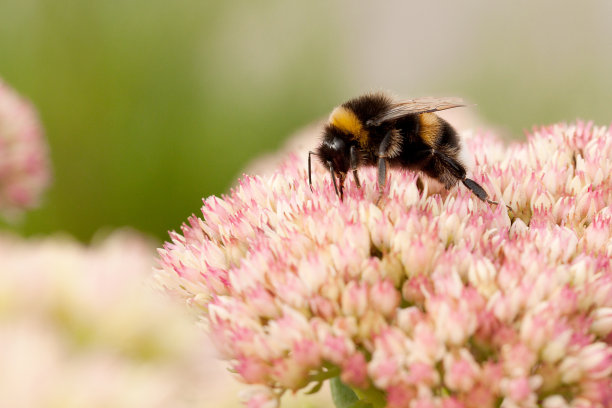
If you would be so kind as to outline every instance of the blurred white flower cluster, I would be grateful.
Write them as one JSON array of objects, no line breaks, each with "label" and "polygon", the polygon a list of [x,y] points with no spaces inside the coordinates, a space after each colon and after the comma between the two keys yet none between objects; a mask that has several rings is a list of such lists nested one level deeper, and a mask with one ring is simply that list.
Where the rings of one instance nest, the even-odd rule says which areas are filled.
[{"label": "blurred white flower cluster", "polygon": [[25,210],[37,205],[41,195],[50,182],[50,167],[48,159],[48,150],[39,121],[37,114],[32,106],[0,79],[0,215],[10,220]]},{"label": "blurred white flower cluster", "polygon": [[205,348],[206,342],[189,316],[147,284],[153,259],[152,246],[134,233],[119,232],[90,247],[59,237],[28,241],[8,236],[0,236],[0,395],[0,407],[202,407],[217,406],[206,383],[213,376],[206,370],[212,361]]}]

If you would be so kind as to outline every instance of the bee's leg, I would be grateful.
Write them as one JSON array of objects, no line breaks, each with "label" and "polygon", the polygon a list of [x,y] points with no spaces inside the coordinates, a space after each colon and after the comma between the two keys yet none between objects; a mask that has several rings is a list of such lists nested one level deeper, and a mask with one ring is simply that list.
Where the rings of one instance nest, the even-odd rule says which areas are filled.
[{"label": "bee's leg", "polygon": [[419,193],[423,194],[425,188],[423,182],[422,178],[419,174],[416,179],[416,186],[419,192]]},{"label": "bee's leg", "polygon": [[337,183],[336,180],[335,173],[332,162],[329,161],[327,162],[330,173],[330,175],[332,179],[334,187],[336,193],[341,199],[342,201],[342,196],[338,189]]},{"label": "bee's leg", "polygon": [[453,176],[457,178],[481,200],[491,204],[498,205],[498,202],[490,200],[486,191],[476,182],[466,177],[466,173],[463,166],[453,158],[439,151],[435,151],[435,155],[442,160],[445,166]]},{"label": "bee's leg", "polygon": [[494,204],[499,204],[496,202],[494,202],[488,199],[488,195],[484,189],[479,184],[472,180],[468,178],[465,178],[461,180],[463,184],[475,194],[480,200],[488,202]]},{"label": "bee's leg", "polygon": [[360,182],[357,171],[358,163],[359,160],[358,157],[356,146],[352,145],[350,149],[350,165],[356,184],[358,188],[361,188]]},{"label": "bee's leg", "polygon": [[463,165],[453,158],[437,150],[432,151],[436,157],[440,159],[443,165],[453,177],[459,180],[465,179],[466,175],[466,171]]},{"label": "bee's leg", "polygon": [[308,176],[309,186],[311,190],[311,192],[313,191],[312,186],[311,167],[311,156],[312,154],[316,154],[315,152],[309,151],[308,158]]},{"label": "bee's leg", "polygon": [[393,130],[389,130],[384,137],[381,142],[378,149],[378,157],[382,157],[383,158],[387,157],[389,148],[390,148],[392,140],[393,134]]},{"label": "bee's leg", "polygon": [[378,178],[377,176],[379,196],[377,201],[379,202],[382,197],[383,192],[386,184],[386,162],[387,152],[391,144],[393,132],[392,130],[389,130],[381,142],[379,146],[378,153]]},{"label": "bee's leg", "polygon": [[382,196],[386,183],[386,162],[385,158],[381,157],[379,157],[378,162],[378,175],[377,179],[378,183],[379,201]]},{"label": "bee's leg", "polygon": [[[477,183],[475,181],[468,178],[465,178],[461,180],[464,185],[468,188],[481,200],[494,205],[499,205],[499,202],[490,200],[485,190]],[[512,211],[512,208],[506,204],[508,210]]]}]

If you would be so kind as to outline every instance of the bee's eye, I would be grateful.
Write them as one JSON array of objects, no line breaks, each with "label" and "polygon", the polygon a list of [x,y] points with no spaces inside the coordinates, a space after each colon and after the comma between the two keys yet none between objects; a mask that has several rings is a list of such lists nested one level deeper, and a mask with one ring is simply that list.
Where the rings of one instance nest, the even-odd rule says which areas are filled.
[{"label": "bee's eye", "polygon": [[330,147],[334,150],[341,151],[343,151],[345,147],[345,142],[341,139],[337,137],[332,140],[331,145]]}]

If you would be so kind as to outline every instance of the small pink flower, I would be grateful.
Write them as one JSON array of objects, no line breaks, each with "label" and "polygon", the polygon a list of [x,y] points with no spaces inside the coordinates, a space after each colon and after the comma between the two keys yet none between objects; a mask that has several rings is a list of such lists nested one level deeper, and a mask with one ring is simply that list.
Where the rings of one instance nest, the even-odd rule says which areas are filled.
[{"label": "small pink flower", "polygon": [[314,340],[305,339],[301,339],[295,341],[292,348],[292,352],[295,359],[298,363],[306,367],[313,368],[318,367],[321,363],[321,356],[320,347],[319,343]]},{"label": "small pink flower", "polygon": [[524,377],[521,377],[506,381],[505,387],[504,387],[509,398],[515,402],[519,402],[518,403],[527,401],[527,400],[531,393],[531,388],[528,379]]},{"label": "small pink flower", "polygon": [[383,353],[377,353],[368,364],[368,371],[376,386],[381,389],[388,389],[393,384],[397,383],[400,377],[401,367],[403,362],[401,356],[380,355]]},{"label": "small pink flower", "polygon": [[593,253],[606,253],[609,238],[612,234],[612,207],[608,210],[601,211],[593,220],[585,230],[581,242],[586,250]]},{"label": "small pink flower", "polygon": [[602,307],[592,311],[591,315],[593,322],[591,326],[591,330],[604,339],[608,334],[612,333],[612,307]]},{"label": "small pink flower", "polygon": [[413,306],[398,310],[396,316],[397,322],[397,326],[407,334],[411,334],[416,326],[420,323],[424,323],[426,321],[427,315],[418,308]]},{"label": "small pink flower", "polygon": [[577,356],[579,365],[582,371],[590,378],[596,379],[609,378],[612,374],[612,351],[609,346],[604,343],[598,342],[589,345],[583,348]]},{"label": "small pink flower", "polygon": [[425,300],[426,294],[433,293],[433,284],[430,279],[430,278],[424,275],[418,275],[411,279],[406,280],[402,288],[402,295],[404,299],[417,303],[421,303]]},{"label": "small pink flower", "polygon": [[498,393],[500,385],[504,376],[504,366],[500,363],[488,361],[482,367],[480,374],[480,382],[485,386],[493,393]]},{"label": "small pink flower", "polygon": [[241,396],[245,403],[246,408],[278,408],[279,404],[279,400],[278,397],[268,390],[264,388],[259,388],[243,393]]},{"label": "small pink flower", "polygon": [[238,359],[238,363],[235,367],[236,372],[240,375],[245,382],[253,384],[261,383],[267,381],[270,369],[268,364],[254,357],[244,357]]},{"label": "small pink flower", "polygon": [[346,358],[354,352],[354,344],[342,336],[336,336],[329,334],[324,339],[322,343],[322,356],[326,359],[340,366]]},{"label": "small pink flower", "polygon": [[496,397],[494,391],[482,385],[477,385],[469,390],[467,393],[461,394],[463,402],[466,408],[493,408],[495,401]]},{"label": "small pink flower", "polygon": [[324,319],[329,321],[331,320],[340,313],[340,306],[335,302],[322,296],[315,296],[310,299],[309,304],[310,308],[314,314]]},{"label": "small pink flower", "polygon": [[580,397],[593,402],[597,402],[601,403],[601,406],[606,407],[610,406],[612,403],[612,389],[610,385],[609,379],[604,378],[596,380],[582,382],[580,385]]},{"label": "small pink flower", "polygon": [[271,379],[285,389],[297,390],[307,385],[305,380],[309,371],[308,367],[301,364],[294,359],[287,359],[279,358],[272,361]]},{"label": "small pink flower", "polygon": [[436,408],[436,404],[432,398],[430,397],[419,397],[417,398],[411,402],[410,407],[413,408]]},{"label": "small pink flower", "polygon": [[479,367],[467,350],[463,349],[460,350],[458,355],[446,354],[443,361],[445,374],[444,381],[448,388],[454,391],[466,392],[473,388],[479,376]]},{"label": "small pink flower", "polygon": [[434,364],[442,358],[446,350],[443,339],[437,336],[435,329],[424,323],[419,323],[415,329],[413,337],[409,348],[411,353],[410,358],[414,361],[420,361],[431,364]]},{"label": "small pink flower", "polygon": [[406,408],[410,407],[411,401],[413,401],[417,393],[412,389],[405,386],[398,385],[387,388],[387,408]]},{"label": "small pink flower", "polygon": [[421,385],[425,385],[429,387],[439,384],[440,380],[439,375],[434,366],[418,361],[411,363],[408,367],[408,373],[406,379],[408,383],[416,386]]},{"label": "small pink flower", "polygon": [[477,327],[477,317],[465,300],[460,300],[456,301],[450,298],[441,296],[432,297],[426,304],[432,316],[436,326],[435,331],[437,340],[448,344],[457,345],[463,344],[469,336],[473,334]]},{"label": "small pink flower", "polygon": [[465,406],[464,404],[459,401],[454,397],[446,397],[441,400],[440,407],[443,408],[464,408]]},{"label": "small pink flower", "polygon": [[514,345],[506,344],[502,347],[502,352],[505,372],[514,377],[523,376],[527,375],[530,372],[537,361],[537,355],[526,345],[522,343],[519,343]]},{"label": "small pink flower", "polygon": [[342,310],[345,315],[353,315],[360,317],[365,314],[368,303],[368,289],[366,283],[358,284],[354,282],[349,282],[342,295]]},{"label": "small pink flower", "polygon": [[569,406],[566,401],[562,396],[558,395],[554,395],[548,397],[544,399],[542,406],[544,408],[569,408]]},{"label": "small pink flower", "polygon": [[343,382],[360,388],[367,388],[368,382],[367,362],[362,353],[357,352],[344,361],[342,365],[342,373],[341,378]]},{"label": "small pink flower", "polygon": [[384,316],[388,317],[393,315],[400,303],[401,297],[393,284],[388,280],[384,280],[378,282],[370,288],[370,302],[374,308]]}]

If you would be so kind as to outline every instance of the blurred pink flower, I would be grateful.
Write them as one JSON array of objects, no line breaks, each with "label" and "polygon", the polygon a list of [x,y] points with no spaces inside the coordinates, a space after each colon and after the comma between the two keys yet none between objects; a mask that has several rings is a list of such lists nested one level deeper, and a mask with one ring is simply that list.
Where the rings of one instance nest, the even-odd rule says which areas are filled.
[{"label": "blurred pink flower", "polygon": [[375,206],[377,195],[374,169],[361,169],[362,190],[349,181],[344,201],[339,201],[325,169],[317,167],[313,175],[314,193],[308,187],[304,156],[290,156],[272,175],[264,177],[245,176],[229,196],[205,199],[201,219],[193,215],[159,252],[161,261],[155,276],[168,291],[184,299],[202,315],[219,350],[244,381],[266,387],[251,395],[250,406],[272,406],[271,399],[288,389],[296,391],[336,375],[366,395],[384,395],[388,407],[519,407],[612,406],[612,131],[580,122],[541,127],[528,136],[527,142],[506,147],[491,135],[464,133],[465,143],[474,154],[473,178],[504,205],[492,206],[481,202],[462,187],[447,192],[427,180],[422,193],[417,187],[415,173],[395,171],[381,206]]},{"label": "blurred pink flower", "polygon": [[38,117],[33,107],[0,79],[0,215],[11,220],[23,210],[31,208],[37,205],[41,195],[50,182],[50,166],[48,160],[48,149]]}]

